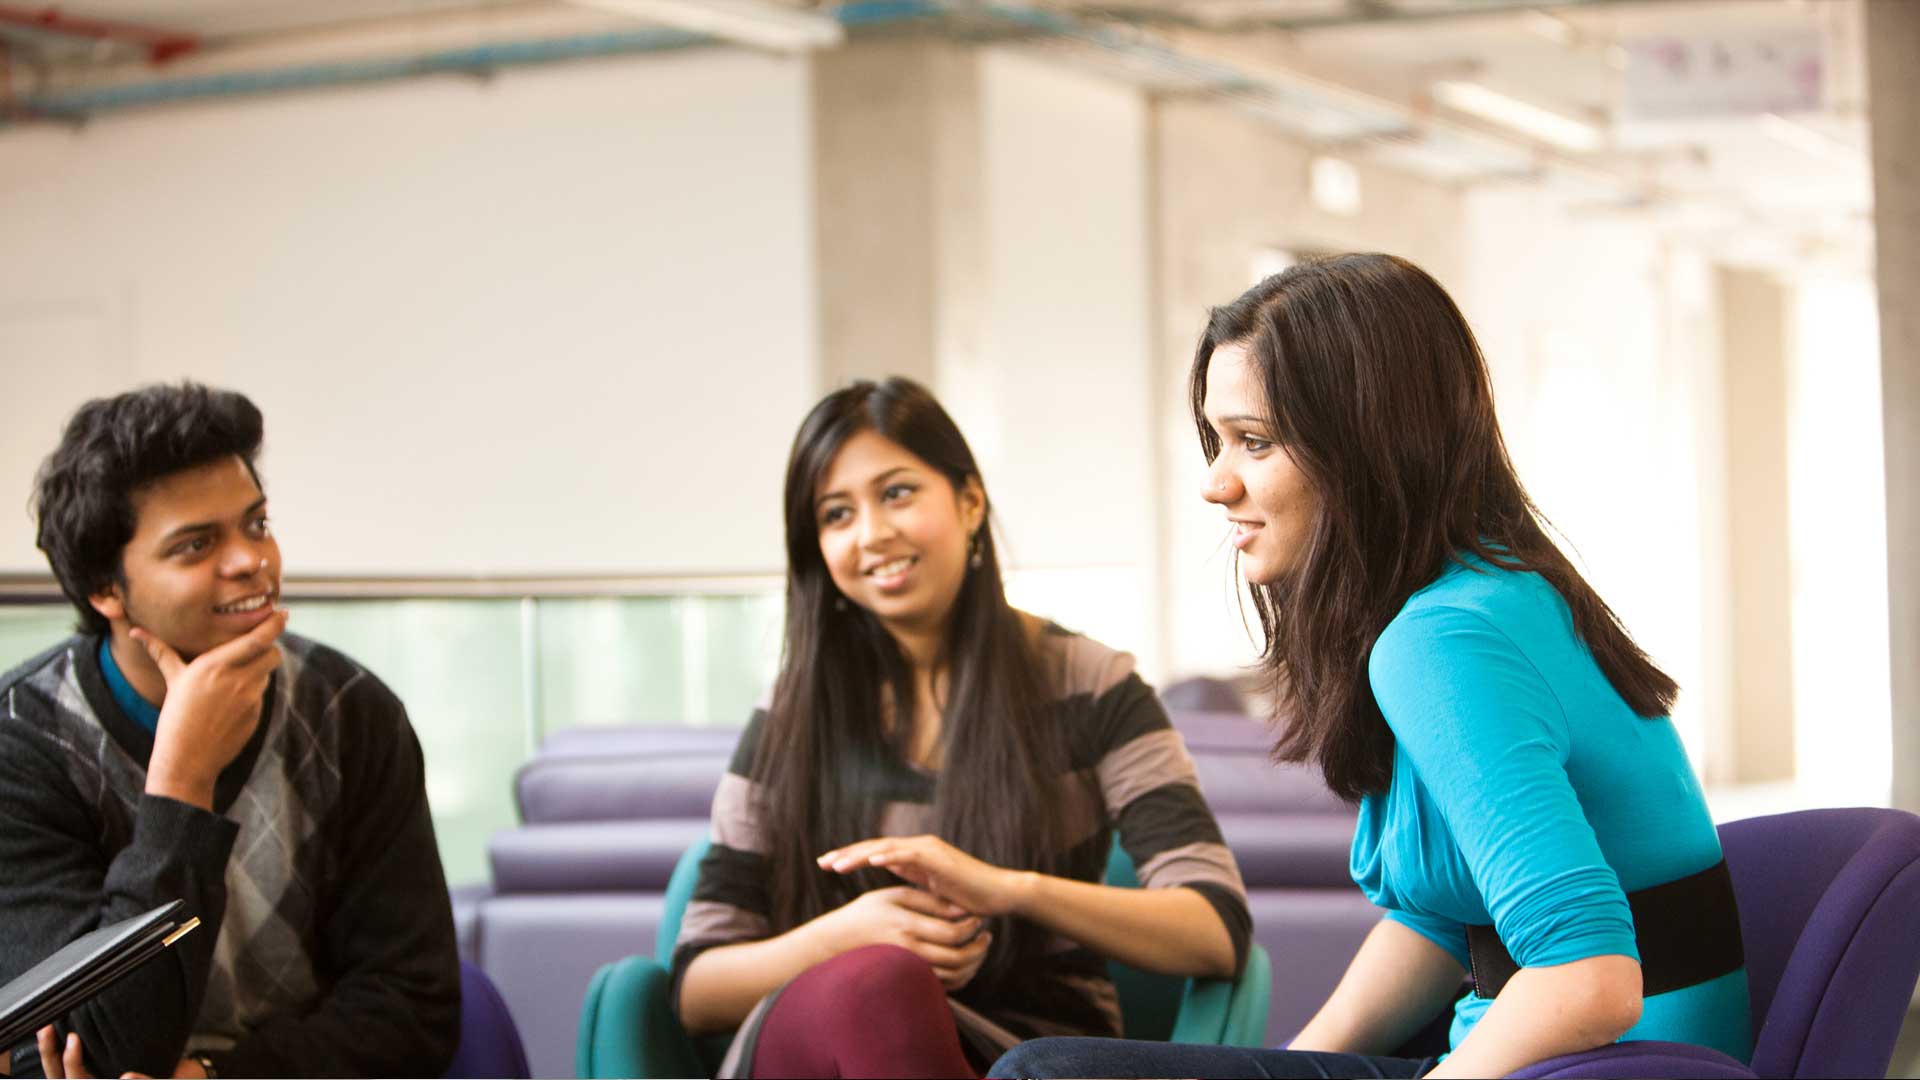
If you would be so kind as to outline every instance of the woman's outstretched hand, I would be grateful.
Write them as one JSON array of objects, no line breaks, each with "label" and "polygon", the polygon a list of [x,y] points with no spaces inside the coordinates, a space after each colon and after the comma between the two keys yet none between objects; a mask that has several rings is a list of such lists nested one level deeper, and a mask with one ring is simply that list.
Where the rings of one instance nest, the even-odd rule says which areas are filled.
[{"label": "woman's outstretched hand", "polygon": [[935,835],[884,837],[864,841],[820,855],[816,862],[825,870],[846,874],[869,866],[881,868],[980,917],[1017,914],[1028,874],[995,866],[968,855]]}]

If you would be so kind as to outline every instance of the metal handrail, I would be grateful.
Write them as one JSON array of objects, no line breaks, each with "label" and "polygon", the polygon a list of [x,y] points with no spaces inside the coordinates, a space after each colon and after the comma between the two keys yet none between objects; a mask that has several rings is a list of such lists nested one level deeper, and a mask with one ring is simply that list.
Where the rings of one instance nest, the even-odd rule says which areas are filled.
[{"label": "metal handrail", "polygon": [[[489,599],[627,597],[659,597],[688,595],[748,595],[779,591],[784,587],[785,575],[775,572],[695,575],[618,575],[505,577],[288,575],[282,581],[282,594],[286,600]],[[65,603],[66,598],[51,575],[0,574],[0,604]]]}]

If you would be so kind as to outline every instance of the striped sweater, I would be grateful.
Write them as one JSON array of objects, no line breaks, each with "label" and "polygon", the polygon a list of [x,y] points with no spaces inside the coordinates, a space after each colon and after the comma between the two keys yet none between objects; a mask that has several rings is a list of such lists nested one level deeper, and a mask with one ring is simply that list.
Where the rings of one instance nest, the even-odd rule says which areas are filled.
[{"label": "striped sweater", "polygon": [[[1144,888],[1188,887],[1202,894],[1217,911],[1233,942],[1236,970],[1244,961],[1252,928],[1239,871],[1198,786],[1193,762],[1150,687],[1135,673],[1133,657],[1048,623],[1037,638],[1048,683],[1053,688],[1052,721],[1064,725],[1073,773],[1063,785],[1076,841],[1067,853],[1065,876],[1089,882],[1101,881],[1116,830]],[[683,920],[672,959],[676,1005],[680,981],[693,958],[708,948],[773,936],[767,882],[769,845],[792,838],[769,833],[752,778],[756,747],[768,715],[756,711],[714,796],[710,850]],[[1102,955],[1056,934],[1039,969],[1016,991],[1003,990],[989,998],[966,987],[951,1001],[964,1039],[981,1052],[1005,1048],[1022,1039],[1047,1035],[1119,1035],[1121,1010]],[[931,831],[936,775],[893,758],[876,777],[884,807],[875,835],[913,835]]]}]

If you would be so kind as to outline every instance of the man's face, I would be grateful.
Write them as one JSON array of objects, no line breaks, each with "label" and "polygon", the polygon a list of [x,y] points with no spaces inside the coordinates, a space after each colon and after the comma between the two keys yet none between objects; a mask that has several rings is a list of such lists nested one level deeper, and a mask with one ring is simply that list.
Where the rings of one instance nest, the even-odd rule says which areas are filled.
[{"label": "man's face", "polygon": [[244,634],[272,615],[280,591],[281,555],[268,525],[266,499],[241,457],[233,456],[165,476],[133,491],[136,531],[122,552],[123,585],[112,585],[90,599],[94,607],[113,623],[117,636],[134,626],[145,629],[188,660]]}]

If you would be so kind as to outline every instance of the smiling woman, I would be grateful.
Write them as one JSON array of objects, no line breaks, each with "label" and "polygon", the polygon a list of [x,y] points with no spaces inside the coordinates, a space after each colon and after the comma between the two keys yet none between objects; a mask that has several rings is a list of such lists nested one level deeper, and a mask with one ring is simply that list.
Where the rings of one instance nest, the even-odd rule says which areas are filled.
[{"label": "smiling woman", "polygon": [[[1118,1034],[1118,1003],[1105,958],[1166,973],[1224,975],[1239,970],[1250,925],[1238,871],[1199,792],[1191,759],[1129,657],[1016,610],[1007,603],[989,518],[988,491],[964,437],[928,391],[903,379],[852,385],[817,404],[796,435],[786,477],[787,623],[781,670],[768,708],[757,711],[713,800],[713,840],[673,955],[678,1015],[692,1032],[741,1028],[727,1069],[771,1075],[975,1075],[1004,1048],[1036,1034]],[[1138,867],[1142,890],[1098,885],[1116,832]]]},{"label": "smiling woman", "polygon": [[[1629,1038],[1695,1043],[1744,1061],[1752,1047],[1738,915],[1714,826],[1667,712],[1677,691],[1553,542],[1511,463],[1496,419],[1488,369],[1472,332],[1441,285],[1409,261],[1378,253],[1306,260],[1212,311],[1190,372],[1191,408],[1210,472],[1203,496],[1226,510],[1278,697],[1276,759],[1316,764],[1332,790],[1360,806],[1349,866],[1356,884],[1384,912],[1325,1005],[1283,1051],[1122,1044],[1112,1040],[1048,1040],[1017,1047],[994,1067],[1003,1076],[1504,1076],[1535,1062]],[[1436,1061],[1402,1047],[1454,997],[1449,1054]]]},{"label": "smiling woman", "polygon": [[957,487],[944,473],[879,432],[867,428],[848,437],[819,486],[823,489],[816,499],[820,555],[839,593],[874,614],[913,656],[916,669],[932,670],[939,650],[944,615],[952,609],[970,563],[984,564],[985,493],[976,474],[964,478]]},{"label": "smiling woman", "polygon": [[1239,554],[1240,569],[1250,581],[1273,581],[1294,568],[1318,509],[1318,499],[1305,474],[1279,442],[1264,404],[1258,369],[1249,357],[1245,343],[1235,342],[1217,347],[1205,375],[1204,421],[1217,433],[1220,449],[1212,463],[1202,497],[1225,508],[1230,525],[1230,542]]}]

